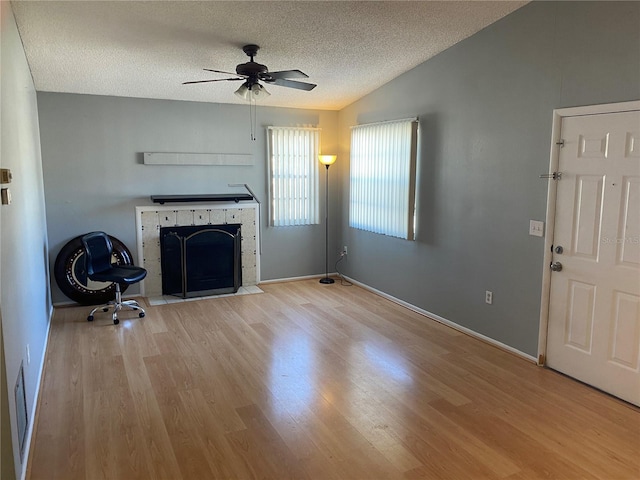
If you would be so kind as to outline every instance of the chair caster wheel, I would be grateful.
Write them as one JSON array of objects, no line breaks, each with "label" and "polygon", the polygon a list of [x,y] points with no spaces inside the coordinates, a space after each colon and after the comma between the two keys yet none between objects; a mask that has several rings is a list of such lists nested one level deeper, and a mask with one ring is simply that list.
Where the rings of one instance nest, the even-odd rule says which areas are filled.
[{"label": "chair caster wheel", "polygon": [[90,322],[94,320],[94,316],[93,315],[89,315],[87,318],[87,322],[88,321]]},{"label": "chair caster wheel", "polygon": [[104,312],[106,312],[110,309],[106,308],[103,308],[102,311]]},{"label": "chair caster wheel", "polygon": [[120,324],[119,323],[119,318],[118,320],[117,318],[113,320],[113,324],[116,325]]},{"label": "chair caster wheel", "polygon": [[145,312],[140,312],[139,315],[140,319],[141,318],[145,317]]}]

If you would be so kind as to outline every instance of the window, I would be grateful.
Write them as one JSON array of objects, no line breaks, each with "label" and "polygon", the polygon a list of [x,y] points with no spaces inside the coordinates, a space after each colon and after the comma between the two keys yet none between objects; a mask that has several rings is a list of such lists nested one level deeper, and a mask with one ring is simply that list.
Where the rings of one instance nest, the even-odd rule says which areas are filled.
[{"label": "window", "polygon": [[416,119],[412,119],[356,126],[351,129],[349,225],[354,228],[405,239],[414,240],[415,181],[418,123]]},{"label": "window", "polygon": [[319,186],[318,163],[320,128],[311,128],[268,127],[269,166],[270,172],[270,220],[272,226],[287,226],[315,224],[319,223],[318,190]]}]

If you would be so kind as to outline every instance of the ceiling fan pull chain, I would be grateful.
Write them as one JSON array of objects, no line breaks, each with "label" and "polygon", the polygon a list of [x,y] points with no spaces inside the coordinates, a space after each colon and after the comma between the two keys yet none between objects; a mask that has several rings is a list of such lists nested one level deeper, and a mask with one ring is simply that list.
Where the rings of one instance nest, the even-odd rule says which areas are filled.
[{"label": "ceiling fan pull chain", "polygon": [[257,112],[256,100],[250,96],[249,104],[250,108],[250,118],[251,140],[254,141],[256,140],[255,133],[257,126]]}]

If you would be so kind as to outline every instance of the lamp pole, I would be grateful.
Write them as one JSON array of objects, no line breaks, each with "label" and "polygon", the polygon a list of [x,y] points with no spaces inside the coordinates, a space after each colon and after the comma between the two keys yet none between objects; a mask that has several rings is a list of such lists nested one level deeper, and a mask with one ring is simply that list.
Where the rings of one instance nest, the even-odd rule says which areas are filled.
[{"label": "lamp pole", "polygon": [[329,186],[329,177],[328,177],[330,165],[334,163],[336,159],[336,155],[319,155],[320,161],[326,168],[325,197],[325,277],[320,279],[320,283],[325,284],[332,284],[336,281],[328,276],[328,232],[329,226],[328,222],[329,216],[329,204],[328,200]]}]

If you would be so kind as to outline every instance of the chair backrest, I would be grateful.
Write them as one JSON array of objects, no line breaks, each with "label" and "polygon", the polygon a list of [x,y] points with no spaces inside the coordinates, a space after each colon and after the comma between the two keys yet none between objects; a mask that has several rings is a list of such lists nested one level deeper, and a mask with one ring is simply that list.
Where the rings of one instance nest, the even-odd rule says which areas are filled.
[{"label": "chair backrest", "polygon": [[82,242],[86,251],[86,262],[87,274],[90,276],[96,273],[103,272],[110,269],[112,264],[112,255],[113,249],[111,241],[106,233],[98,231],[89,233],[82,237]]}]

